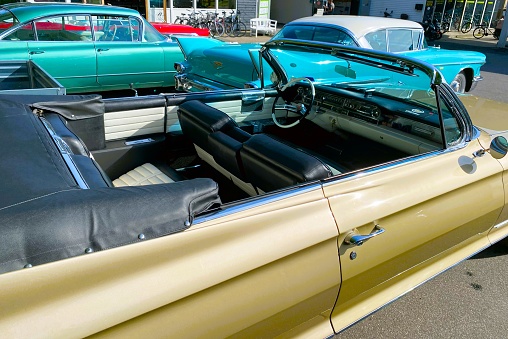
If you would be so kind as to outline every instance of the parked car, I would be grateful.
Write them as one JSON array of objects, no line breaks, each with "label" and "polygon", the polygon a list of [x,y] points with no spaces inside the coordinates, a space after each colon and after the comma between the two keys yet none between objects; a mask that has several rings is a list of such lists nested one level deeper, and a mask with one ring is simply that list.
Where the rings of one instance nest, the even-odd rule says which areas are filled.
[{"label": "parked car", "polygon": [[120,7],[59,3],[13,3],[0,6],[0,60],[32,60],[68,89],[66,93],[89,92],[135,88],[169,87],[174,85],[174,63],[183,59],[181,51],[177,44],[155,30],[137,11]]},{"label": "parked car", "polygon": [[[473,90],[481,79],[480,70],[486,59],[484,54],[471,51],[445,50],[438,47],[431,47],[427,45],[422,26],[418,23],[407,20],[385,18],[337,15],[338,16],[316,16],[298,19],[287,24],[279,31],[273,39],[288,39],[318,41],[349,46],[353,46],[398,54],[419,59],[432,64],[440,70],[446,80],[455,91],[461,93]],[[177,65],[179,70],[176,87],[182,90],[189,88],[196,90],[203,87],[210,88],[242,88],[246,86],[260,86],[258,81],[259,76],[252,64],[250,55],[246,53],[238,54],[240,49],[253,49],[260,48],[260,44],[246,44],[242,47],[219,42],[185,41],[180,43],[186,59]]]},{"label": "parked car", "polygon": [[284,26],[278,33],[278,38],[287,38],[322,41],[355,46],[393,53],[397,53],[419,59],[432,64],[440,70],[452,88],[457,92],[461,93],[473,90],[481,79],[480,68],[487,61],[484,54],[472,51],[449,50],[428,46],[425,38],[424,30],[420,23],[408,20],[380,17],[351,16],[341,15],[339,16],[317,16],[301,18],[293,21]]},{"label": "parked car", "polygon": [[454,265],[508,236],[508,187],[504,181],[508,167],[506,105],[468,97],[469,113],[435,67],[405,56],[331,44],[284,39],[269,41],[261,50],[260,74],[268,71],[270,82],[259,88],[109,99],[92,96],[0,96],[1,191],[0,200],[0,333],[6,337],[128,337],[157,336],[175,338],[188,337],[326,337],[345,328]]},{"label": "parked car", "polygon": [[188,25],[180,24],[176,24],[157,22],[151,22],[151,25],[158,31],[164,35],[168,36],[179,35],[199,36],[208,37],[210,33],[208,28],[198,28]]}]

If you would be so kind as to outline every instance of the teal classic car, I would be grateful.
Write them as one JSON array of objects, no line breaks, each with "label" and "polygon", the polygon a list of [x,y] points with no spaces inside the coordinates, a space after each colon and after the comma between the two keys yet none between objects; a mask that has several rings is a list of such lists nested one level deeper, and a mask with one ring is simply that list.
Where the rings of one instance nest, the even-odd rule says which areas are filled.
[{"label": "teal classic car", "polygon": [[[473,90],[481,79],[480,70],[481,66],[485,64],[486,58],[484,54],[471,51],[446,50],[438,47],[431,47],[427,45],[422,27],[419,23],[407,20],[387,18],[352,16],[317,16],[298,19],[286,24],[271,40],[285,39],[305,41],[316,41],[377,50],[382,52],[393,53],[418,59],[434,65],[443,75],[454,91],[461,93]],[[198,89],[201,83],[205,83],[209,86],[221,88],[259,86],[258,76],[256,72],[257,66],[251,64],[252,59],[259,59],[252,53],[239,53],[239,49],[254,50],[261,45],[247,44],[242,47],[220,43],[215,43],[212,50],[204,50],[211,47],[213,43],[205,43],[198,41],[181,43],[186,59],[183,63],[178,64],[177,87]],[[244,60],[242,66],[239,65],[240,59]]]},{"label": "teal classic car", "polygon": [[90,92],[138,88],[169,87],[174,85],[174,63],[183,59],[181,51],[177,44],[158,32],[135,10],[120,7],[61,3],[14,3],[0,6],[0,60],[32,60],[67,88],[67,93]]}]

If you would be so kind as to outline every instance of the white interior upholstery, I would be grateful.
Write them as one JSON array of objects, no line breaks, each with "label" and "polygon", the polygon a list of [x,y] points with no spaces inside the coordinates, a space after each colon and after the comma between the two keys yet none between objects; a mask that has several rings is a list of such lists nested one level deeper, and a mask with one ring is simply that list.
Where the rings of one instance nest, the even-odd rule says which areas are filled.
[{"label": "white interior upholstery", "polygon": [[130,186],[137,186],[157,184],[168,183],[175,182],[169,177],[163,173],[155,166],[149,163],[146,163],[132,170],[112,182],[115,187]]}]

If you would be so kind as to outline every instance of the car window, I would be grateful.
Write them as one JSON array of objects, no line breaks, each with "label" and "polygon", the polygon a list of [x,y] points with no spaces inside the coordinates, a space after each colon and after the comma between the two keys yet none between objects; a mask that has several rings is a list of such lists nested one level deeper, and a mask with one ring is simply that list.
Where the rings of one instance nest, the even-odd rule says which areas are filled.
[{"label": "car window", "polygon": [[412,39],[413,41],[412,50],[417,50],[421,49],[420,42],[420,41],[424,41],[427,39],[422,39],[424,34],[423,30],[412,30]]},{"label": "car window", "polygon": [[18,20],[12,14],[12,13],[6,10],[0,10],[0,33],[1,33],[12,26],[14,24],[18,23]]},{"label": "car window", "polygon": [[129,18],[128,16],[92,16],[92,22],[94,27],[95,35],[95,39],[99,41],[109,41],[113,42],[128,41],[132,41],[133,38],[131,33],[132,31]]},{"label": "car window", "polygon": [[448,101],[443,99],[442,94],[439,99],[440,108],[442,113],[445,133],[445,137],[447,146],[452,146],[458,143],[461,139],[463,135],[462,130],[458,122],[456,116],[452,112],[449,106]]},{"label": "car window", "polygon": [[365,37],[369,44],[371,45],[372,49],[379,51],[387,51],[386,30],[378,30],[380,31],[371,32],[365,35]]},{"label": "car window", "polygon": [[32,24],[27,24],[17,29],[13,32],[3,38],[3,40],[8,40],[27,41],[34,41],[35,39],[35,33],[34,33]]},{"label": "car window", "polygon": [[36,32],[37,40],[42,41],[92,41],[90,23],[88,16],[81,15],[79,16],[59,16],[40,19],[34,21]]},{"label": "car window", "polygon": [[344,32],[340,30],[331,28],[323,27],[316,27],[314,33],[313,40],[318,41],[333,43],[344,45],[350,45],[355,46],[354,40],[350,36]]},{"label": "car window", "polygon": [[335,28],[325,27],[302,26],[293,25],[289,26],[285,26],[274,38],[286,38],[302,40],[311,40],[331,43],[335,43],[343,45],[356,46],[353,38],[343,31]]},{"label": "car window", "polygon": [[390,29],[386,32],[388,32],[388,52],[396,53],[397,52],[402,52],[406,51],[413,50],[413,44],[412,29]]}]

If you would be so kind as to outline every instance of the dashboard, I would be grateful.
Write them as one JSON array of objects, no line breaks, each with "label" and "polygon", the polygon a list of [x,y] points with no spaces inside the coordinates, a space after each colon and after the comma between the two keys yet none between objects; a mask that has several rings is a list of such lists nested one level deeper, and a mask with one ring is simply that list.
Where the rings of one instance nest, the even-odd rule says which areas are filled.
[{"label": "dashboard", "polygon": [[[338,129],[347,131],[370,139],[410,154],[417,154],[442,148],[442,137],[440,128],[439,115],[432,107],[415,103],[414,101],[394,98],[379,92],[375,94],[368,90],[361,90],[357,88],[353,91],[340,88],[331,88],[327,86],[326,90],[317,85],[313,109],[314,115],[311,119],[325,129],[332,131]],[[297,89],[305,103],[309,103],[311,96],[308,88],[303,86]]]}]

